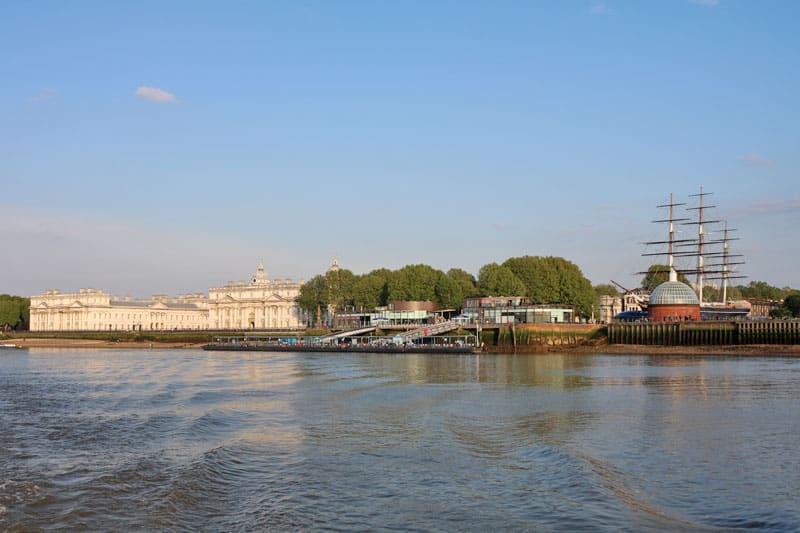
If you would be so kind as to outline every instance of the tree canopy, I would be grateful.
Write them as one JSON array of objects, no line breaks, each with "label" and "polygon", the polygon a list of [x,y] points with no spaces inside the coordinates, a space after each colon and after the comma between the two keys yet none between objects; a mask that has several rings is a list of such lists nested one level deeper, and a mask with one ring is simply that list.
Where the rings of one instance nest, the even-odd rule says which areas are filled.
[{"label": "tree canopy", "polygon": [[779,288],[771,285],[763,281],[752,280],[747,286],[741,285],[736,287],[740,292],[743,298],[750,298],[770,300],[781,300],[786,296],[786,292]]},{"label": "tree canopy", "polygon": [[475,277],[471,274],[460,268],[452,268],[447,271],[447,276],[456,281],[460,286],[463,297],[466,298],[477,296],[479,294]]},{"label": "tree canopy", "polygon": [[480,269],[477,286],[479,293],[486,296],[524,296],[526,292],[525,284],[518,278],[510,268],[493,263],[484,266]]},{"label": "tree canopy", "polygon": [[523,256],[508,259],[503,263],[523,284],[525,288],[524,294],[534,303],[541,304],[550,304],[573,305],[580,316],[587,317],[591,315],[596,303],[596,295],[589,280],[585,278],[579,267],[570,261],[560,257]]},{"label": "tree canopy", "polygon": [[594,290],[597,297],[604,296],[619,296],[620,294],[618,290],[614,285],[610,284],[599,284],[594,286]]},{"label": "tree canopy", "polygon": [[415,265],[408,265],[392,273],[388,280],[388,295],[389,301],[437,301],[436,288],[437,281],[443,274],[442,272],[424,264],[419,264]]},{"label": "tree canopy", "polygon": [[785,298],[782,306],[786,311],[787,316],[800,317],[800,293],[794,293],[789,295]]},{"label": "tree canopy", "polygon": [[9,329],[25,330],[29,328],[30,304],[30,300],[27,298],[5,294],[0,294],[0,330]]},{"label": "tree canopy", "polygon": [[[649,267],[647,273],[643,276],[641,284],[642,287],[649,292],[651,292],[660,284],[669,280],[669,265],[655,264]],[[678,273],[678,281],[690,285],[688,278],[685,275]]]}]

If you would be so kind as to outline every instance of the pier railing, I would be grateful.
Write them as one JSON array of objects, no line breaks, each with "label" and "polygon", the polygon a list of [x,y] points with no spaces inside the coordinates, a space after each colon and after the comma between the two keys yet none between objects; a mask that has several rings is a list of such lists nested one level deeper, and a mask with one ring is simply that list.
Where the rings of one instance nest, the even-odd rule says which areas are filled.
[{"label": "pier railing", "polygon": [[744,320],[732,321],[673,322],[612,323],[608,325],[608,341],[612,344],[629,344],[683,346],[765,344],[783,345],[800,344],[800,320]]}]

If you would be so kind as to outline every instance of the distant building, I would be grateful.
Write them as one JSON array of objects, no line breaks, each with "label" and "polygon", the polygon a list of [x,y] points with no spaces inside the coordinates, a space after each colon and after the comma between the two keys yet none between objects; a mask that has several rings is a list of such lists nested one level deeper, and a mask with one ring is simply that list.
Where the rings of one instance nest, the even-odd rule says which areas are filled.
[{"label": "distant building", "polygon": [[201,293],[184,295],[173,298],[163,295],[155,295],[147,300],[113,297],[108,293],[98,289],[81,289],[76,293],[63,293],[54,289],[31,297],[30,314],[30,331],[138,331],[228,329],[288,329],[305,327],[308,318],[296,303],[303,282],[296,283],[291,280],[270,280],[264,270],[263,261],[259,261],[257,270],[249,282],[229,283],[223,287],[211,288],[208,297]]},{"label": "distant building", "polygon": [[230,282],[222,287],[209,289],[209,328],[217,330],[232,329],[291,329],[305,327],[307,321],[305,314],[296,302],[303,282],[296,283],[289,279],[283,280],[270,280],[260,259],[256,272],[247,285],[243,281],[236,283]]},{"label": "distant building", "polygon": [[374,326],[378,327],[385,326],[402,326],[430,324],[442,319],[442,312],[438,310],[435,301],[392,301],[386,306],[380,306],[368,312],[345,312],[336,314],[333,327],[337,329],[356,329],[361,327]]},{"label": "distant building", "polygon": [[621,296],[601,295],[599,299],[599,318],[602,323],[610,323],[614,317],[623,311],[623,299]]},{"label": "distant building", "polygon": [[649,320],[657,322],[670,321],[700,320],[700,304],[697,296],[689,285],[676,280],[674,275],[671,275],[671,279],[657,286],[650,295],[648,308]]},{"label": "distant building", "polygon": [[202,294],[180,296],[176,298],[170,298],[165,295],[155,295],[147,300],[133,300],[127,297],[121,300],[101,290],[85,288],[76,293],[62,293],[57,290],[50,290],[31,298],[30,311],[30,331],[119,331],[192,330],[205,329],[208,321],[208,299]]},{"label": "distant building", "polygon": [[464,299],[462,311],[462,316],[468,316],[471,322],[477,321],[482,323],[499,324],[522,323],[534,324],[539,323],[562,323],[575,321],[576,315],[574,306],[567,306],[543,304],[531,304],[527,297],[514,296],[512,297],[477,297]]},{"label": "distant building", "polygon": [[770,317],[771,311],[782,306],[783,300],[771,300],[755,298],[747,298],[746,301],[750,304],[751,308],[750,312],[748,316],[761,318],[762,317]]},{"label": "distant building", "polygon": [[649,301],[650,293],[641,287],[627,292],[623,295],[619,296],[600,296],[600,320],[604,323],[610,323],[619,313],[636,312],[642,312],[646,310]]}]

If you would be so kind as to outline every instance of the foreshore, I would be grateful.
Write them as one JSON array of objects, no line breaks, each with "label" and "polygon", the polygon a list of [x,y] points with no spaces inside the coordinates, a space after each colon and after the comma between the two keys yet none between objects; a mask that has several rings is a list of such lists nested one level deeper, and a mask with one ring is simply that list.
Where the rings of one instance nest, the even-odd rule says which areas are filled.
[{"label": "foreshore", "polygon": [[[549,346],[541,345],[527,345],[519,348],[516,353],[522,355],[530,355],[554,353],[590,355],[594,354],[627,355],[670,355],[703,356],[707,355],[746,356],[773,356],[800,357],[800,345],[740,345],[718,346],[677,346],[631,345],[597,343],[589,344]],[[3,341],[24,348],[65,348],[100,349],[201,349],[204,343],[141,341],[120,341],[84,339],[38,338],[14,338]],[[514,353],[513,347],[508,346],[488,346],[485,355]]]}]

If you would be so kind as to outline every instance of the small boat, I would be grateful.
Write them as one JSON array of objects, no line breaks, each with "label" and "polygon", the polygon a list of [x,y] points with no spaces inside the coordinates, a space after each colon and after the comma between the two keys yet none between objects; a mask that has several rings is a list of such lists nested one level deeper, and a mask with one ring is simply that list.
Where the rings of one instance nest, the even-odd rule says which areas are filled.
[{"label": "small boat", "polygon": [[24,347],[11,343],[0,343],[0,349],[25,349]]}]

